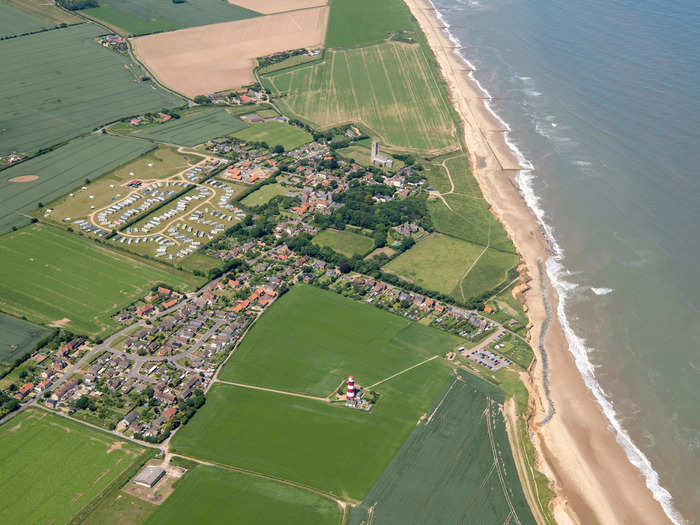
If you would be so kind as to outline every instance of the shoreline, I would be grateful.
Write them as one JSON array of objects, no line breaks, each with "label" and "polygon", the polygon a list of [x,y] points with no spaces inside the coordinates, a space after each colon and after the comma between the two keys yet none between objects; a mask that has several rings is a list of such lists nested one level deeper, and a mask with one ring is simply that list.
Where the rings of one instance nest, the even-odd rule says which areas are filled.
[{"label": "shoreline", "polygon": [[[469,73],[474,69],[465,57],[463,61],[454,51],[456,43],[448,35],[438,13],[428,0],[406,0],[407,5],[423,31],[436,57],[453,105],[462,121],[471,169],[494,213],[503,224],[522,258],[529,279],[524,297],[531,325],[530,342],[543,340],[547,353],[549,395],[557,411],[549,418],[550,407],[543,386],[541,349],[533,343],[536,359],[527,385],[534,408],[528,427],[536,452],[538,467],[549,478],[557,496],[552,503],[552,513],[558,523],[671,523],[670,519],[647,486],[648,480],[632,462],[618,440],[620,429],[613,429],[593,391],[587,386],[571,352],[560,315],[562,304],[556,287],[547,276],[553,270],[548,263],[546,273],[539,270],[557,249],[547,238],[547,234],[526,201],[521,190],[530,169],[524,158],[516,158],[507,137],[508,125],[487,105],[488,94]],[[547,322],[545,298],[552,311],[551,322]]]}]

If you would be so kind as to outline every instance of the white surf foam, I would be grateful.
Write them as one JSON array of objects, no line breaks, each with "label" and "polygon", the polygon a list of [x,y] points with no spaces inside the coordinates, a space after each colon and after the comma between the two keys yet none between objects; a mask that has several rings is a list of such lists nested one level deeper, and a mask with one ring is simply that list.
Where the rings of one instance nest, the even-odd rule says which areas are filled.
[{"label": "white surf foam", "polygon": [[[528,206],[535,216],[554,254],[546,262],[546,272],[559,297],[557,308],[557,314],[566,337],[570,352],[574,357],[576,365],[587,386],[594,395],[615,432],[617,442],[623,447],[628,459],[645,477],[646,485],[671,521],[677,525],[683,525],[687,522],[674,507],[671,494],[661,486],[658,475],[645,455],[634,443],[619,421],[612,402],[608,398],[595,376],[595,368],[589,358],[590,349],[586,347],[584,339],[576,334],[572,328],[566,313],[566,301],[579,286],[563,278],[564,274],[572,275],[562,264],[564,253],[555,236],[553,227],[546,219],[546,214],[533,187],[534,167],[510,137],[510,127],[492,108],[488,99],[492,98],[489,91],[478,81],[471,70],[467,75],[485,95],[484,105],[499,123],[508,131],[504,133],[505,142],[524,168],[516,177],[520,191]],[[445,31],[450,41],[461,48],[462,42],[451,33],[449,24],[432,2],[428,0],[440,21],[445,27]],[[477,70],[458,48],[454,53],[472,70]],[[614,290],[607,288],[591,288],[598,295],[606,295]],[[531,77],[523,76],[521,80],[531,80]]]},{"label": "white surf foam", "polygon": [[599,296],[603,296],[611,294],[615,290],[612,288],[601,288],[591,287],[591,291],[595,294]]}]

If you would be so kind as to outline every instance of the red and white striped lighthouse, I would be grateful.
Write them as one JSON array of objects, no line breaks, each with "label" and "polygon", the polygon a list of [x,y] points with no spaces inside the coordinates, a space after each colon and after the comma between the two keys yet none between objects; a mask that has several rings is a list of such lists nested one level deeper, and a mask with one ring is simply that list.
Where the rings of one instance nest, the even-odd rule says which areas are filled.
[{"label": "red and white striped lighthouse", "polygon": [[349,376],[347,384],[347,389],[346,400],[349,401],[353,401],[355,396],[354,378],[353,376]]}]

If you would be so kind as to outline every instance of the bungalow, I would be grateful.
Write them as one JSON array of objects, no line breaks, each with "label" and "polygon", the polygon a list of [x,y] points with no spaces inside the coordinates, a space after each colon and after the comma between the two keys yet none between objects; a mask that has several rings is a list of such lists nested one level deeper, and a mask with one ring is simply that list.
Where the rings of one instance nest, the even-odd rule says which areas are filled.
[{"label": "bungalow", "polygon": [[169,296],[172,292],[173,291],[169,289],[164,287],[159,287],[158,286],[157,291],[160,295]]},{"label": "bungalow", "polygon": [[29,382],[22,385],[18,390],[18,394],[23,398],[28,394],[31,392],[34,387],[33,383]]},{"label": "bungalow", "polygon": [[40,392],[42,392],[48,388],[52,385],[52,380],[48,378],[39,383],[35,388],[35,391]]},{"label": "bungalow", "polygon": [[131,426],[140,416],[140,414],[135,410],[131,410],[130,412],[126,414],[122,420],[120,421],[120,425],[121,425],[125,428],[127,428]]},{"label": "bungalow", "polygon": [[138,307],[136,312],[139,317],[142,317],[147,315],[154,311],[154,306],[151,304],[147,304]]},{"label": "bungalow", "polygon": [[177,303],[177,299],[172,299],[162,304],[163,308],[168,309],[176,305]]}]

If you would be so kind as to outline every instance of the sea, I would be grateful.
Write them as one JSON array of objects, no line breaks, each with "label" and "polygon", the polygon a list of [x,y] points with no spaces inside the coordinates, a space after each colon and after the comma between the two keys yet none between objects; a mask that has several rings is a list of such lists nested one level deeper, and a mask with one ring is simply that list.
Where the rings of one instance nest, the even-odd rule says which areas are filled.
[{"label": "sea", "polygon": [[457,47],[456,51],[475,68],[473,78],[491,98],[487,106],[509,126],[508,141],[526,168],[517,176],[521,191],[556,249],[545,267],[561,298],[559,312],[576,365],[610,421],[610,428],[630,460],[643,473],[648,488],[674,523],[696,523],[700,518],[700,232],[700,2],[696,0],[432,0]]}]

